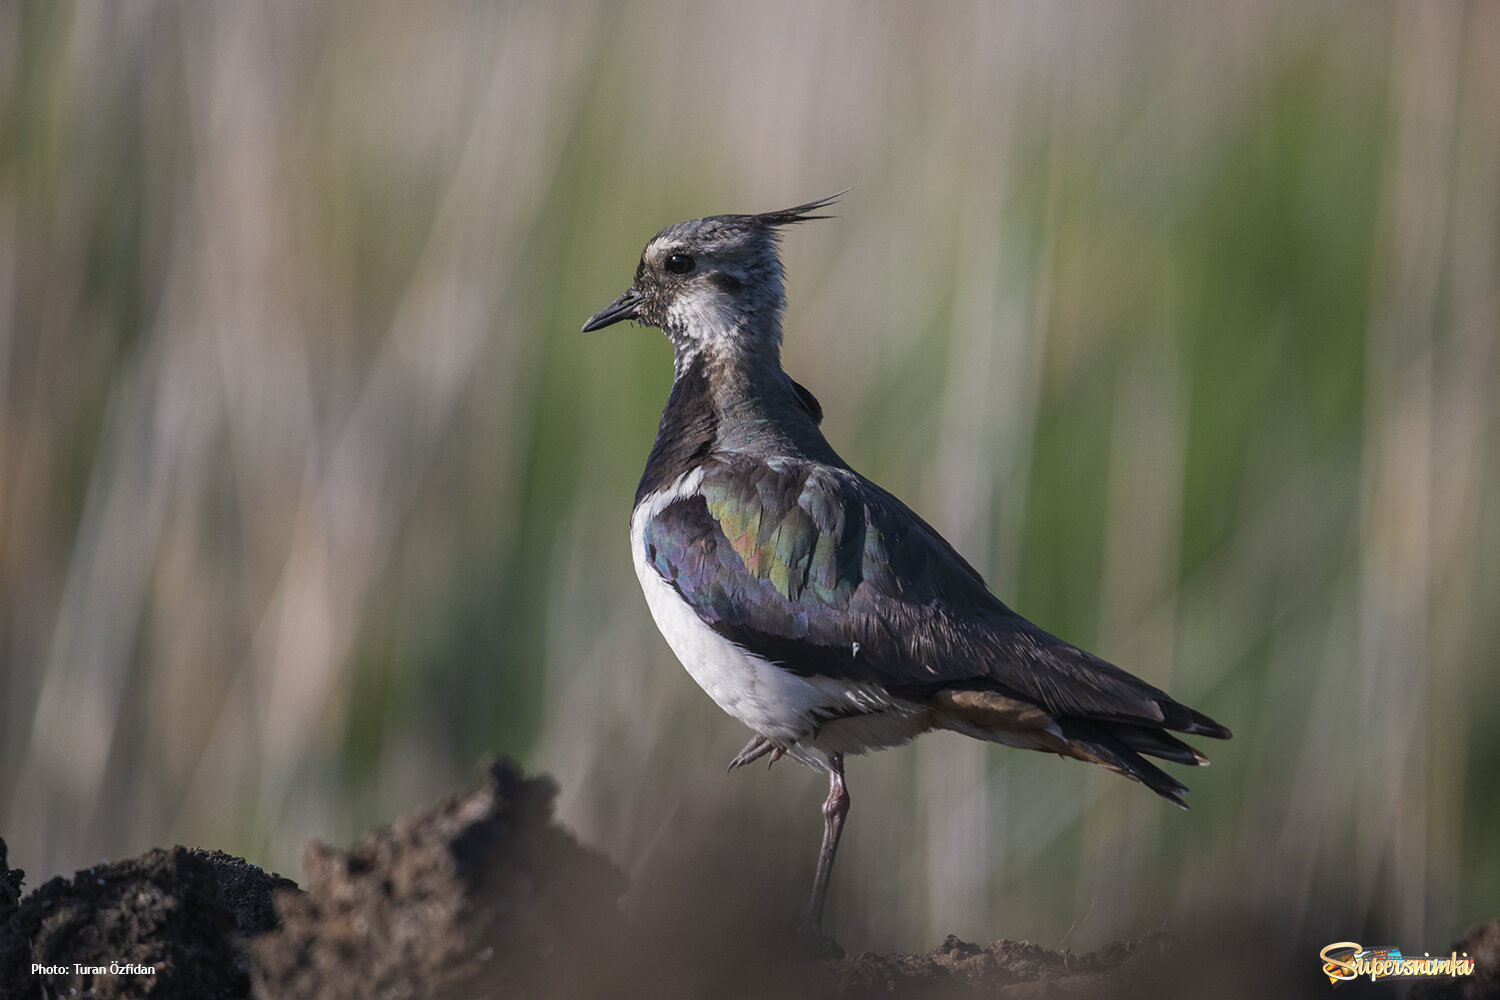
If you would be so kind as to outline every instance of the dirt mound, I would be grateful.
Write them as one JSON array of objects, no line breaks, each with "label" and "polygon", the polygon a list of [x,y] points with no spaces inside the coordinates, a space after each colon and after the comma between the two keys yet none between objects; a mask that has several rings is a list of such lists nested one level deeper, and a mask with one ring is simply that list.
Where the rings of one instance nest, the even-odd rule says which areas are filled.
[{"label": "dirt mound", "polygon": [[601,855],[584,848],[550,819],[555,788],[548,779],[525,778],[512,765],[494,764],[482,790],[449,800],[373,834],[347,854],[316,843],[307,852],[308,889],[280,897],[282,927],[253,941],[258,995],[281,998],[380,998],[384,997],[585,994],[593,984],[598,957],[615,955],[627,929],[614,903],[626,888],[625,878]]},{"label": "dirt mound", "polygon": [[[628,881],[605,857],[583,846],[551,819],[555,786],[500,761],[487,767],[484,785],[374,832],[347,853],[315,843],[307,850],[307,888],[221,853],[173,847],[52,880],[21,899],[21,871],[10,869],[0,840],[0,998],[115,997],[409,1000],[413,998],[752,998],[1153,997],[1187,995],[1254,995],[1280,977],[1229,980],[1260,984],[1249,992],[1223,991],[1203,978],[1201,951],[1161,934],[1081,956],[1008,939],[984,947],[951,937],[924,955],[827,955],[799,945],[754,874],[737,882],[725,863],[674,852],[675,880],[653,875],[652,903],[627,916],[618,904]],[[1494,952],[1500,925],[1490,925],[1469,943],[1471,953]],[[1494,981],[1475,977],[1468,990]],[[1470,998],[1486,993],[1430,994]]]}]

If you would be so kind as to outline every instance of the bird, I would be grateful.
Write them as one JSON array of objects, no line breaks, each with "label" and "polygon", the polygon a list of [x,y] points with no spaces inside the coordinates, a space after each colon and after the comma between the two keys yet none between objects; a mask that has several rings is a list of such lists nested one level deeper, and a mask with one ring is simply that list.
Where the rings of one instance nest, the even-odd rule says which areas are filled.
[{"label": "bird", "polygon": [[1227,740],[1229,729],[1126,671],[1047,632],[1003,604],[969,562],[917,513],[846,463],[823,436],[821,404],[781,366],[786,281],[778,241],[786,227],[812,220],[846,192],[778,211],[710,216],[666,226],[645,244],[631,287],[583,324],[585,334],[626,320],[661,329],[673,346],[674,379],[636,492],[630,522],[631,558],[649,610],[666,642],[695,681],[723,710],[749,728],[753,737],[729,763],[730,772],[770,754],[770,764],[785,756],[828,773],[822,840],[802,935],[819,943],[829,882],[850,805],[844,757],[905,744],[935,729],[1096,764],[1136,781],[1183,808],[1186,787],[1145,757],[1196,767],[1209,760],[1172,733]]}]

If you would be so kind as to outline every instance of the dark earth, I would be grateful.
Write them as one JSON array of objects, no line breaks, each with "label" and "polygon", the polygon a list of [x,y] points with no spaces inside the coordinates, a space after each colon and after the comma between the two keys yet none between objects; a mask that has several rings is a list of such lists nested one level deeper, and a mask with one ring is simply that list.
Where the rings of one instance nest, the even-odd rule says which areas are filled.
[{"label": "dark earth", "polygon": [[[0,998],[368,998],[706,998],[1215,997],[1401,995],[1394,984],[1329,984],[1303,954],[1294,962],[1266,961],[1266,948],[1224,946],[1224,942],[1254,940],[1254,924],[1203,930],[1205,941],[1195,942],[1158,934],[1081,955],[1012,939],[981,945],[949,937],[925,955],[842,954],[833,944],[819,951],[799,943],[785,921],[756,904],[754,886],[719,883],[693,871],[655,894],[655,903],[629,915],[620,904],[628,879],[603,855],[582,845],[551,818],[556,786],[546,777],[528,777],[506,761],[488,765],[483,786],[380,829],[346,852],[315,843],[307,850],[305,887],[220,852],[173,847],[50,880],[22,898],[22,870],[11,868],[0,840]],[[1479,973],[1465,980],[1423,983],[1407,995],[1432,1000],[1500,997],[1499,921],[1475,929],[1453,947],[1479,958]],[[110,972],[112,966],[149,966],[154,973]],[[33,963],[59,968],[36,975]],[[76,964],[105,970],[78,974]]]}]

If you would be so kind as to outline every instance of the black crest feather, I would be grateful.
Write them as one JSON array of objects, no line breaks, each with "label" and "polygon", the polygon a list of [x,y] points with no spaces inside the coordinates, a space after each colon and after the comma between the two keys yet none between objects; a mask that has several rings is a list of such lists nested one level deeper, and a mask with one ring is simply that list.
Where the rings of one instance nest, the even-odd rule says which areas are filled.
[{"label": "black crest feather", "polygon": [[777,226],[793,224],[800,222],[831,218],[833,216],[809,214],[832,204],[845,194],[852,190],[852,186],[830,196],[787,209],[746,216],[747,221],[752,221],[760,225],[770,225]]}]

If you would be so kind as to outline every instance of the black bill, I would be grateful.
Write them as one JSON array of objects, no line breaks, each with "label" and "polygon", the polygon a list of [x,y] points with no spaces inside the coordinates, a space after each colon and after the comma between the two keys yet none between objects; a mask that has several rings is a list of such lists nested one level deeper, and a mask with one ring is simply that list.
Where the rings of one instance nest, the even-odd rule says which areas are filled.
[{"label": "black bill", "polygon": [[632,287],[611,303],[593,315],[582,327],[582,332],[591,332],[624,320],[632,320],[637,318],[637,311],[641,301],[641,294]]}]

